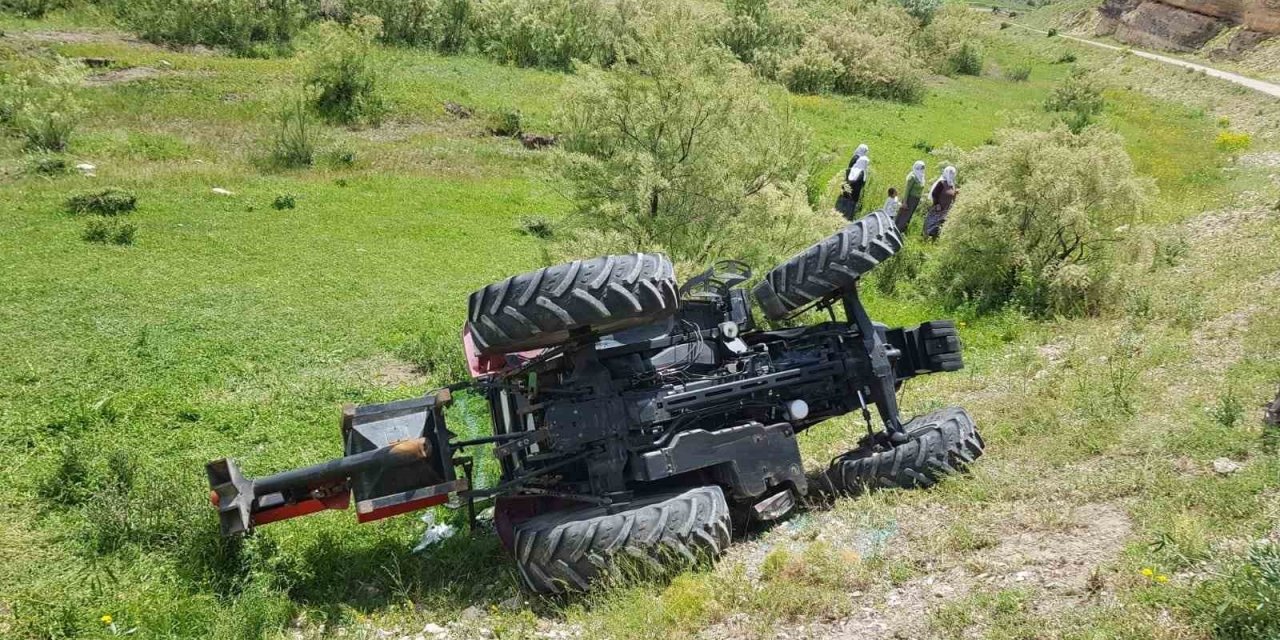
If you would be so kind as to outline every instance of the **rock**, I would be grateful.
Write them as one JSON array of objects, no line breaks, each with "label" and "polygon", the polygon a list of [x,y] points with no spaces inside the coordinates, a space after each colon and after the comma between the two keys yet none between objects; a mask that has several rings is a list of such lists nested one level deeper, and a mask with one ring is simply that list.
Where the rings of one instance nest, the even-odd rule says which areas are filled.
[{"label": "rock", "polygon": [[474,113],[473,109],[455,102],[449,101],[445,101],[443,104],[443,110],[447,113],[459,119],[467,119],[473,117]]},{"label": "rock", "polygon": [[233,196],[235,192],[219,187],[215,187],[210,190],[213,194],[221,196]]},{"label": "rock", "polygon": [[1114,35],[1119,40],[1133,45],[1186,52],[1197,50],[1216,36],[1228,26],[1228,22],[1222,19],[1195,13],[1157,2],[1143,2],[1135,9],[1127,13],[1120,19]]},{"label": "rock", "polygon": [[432,636],[443,636],[447,631],[445,628],[434,623],[427,623],[423,629],[423,633]]},{"label": "rock", "polygon": [[526,149],[535,150],[546,148],[555,145],[557,141],[557,137],[553,135],[548,135],[525,133],[521,133],[519,137],[522,144]]},{"label": "rock", "polygon": [[465,621],[474,621],[484,617],[484,613],[478,606],[472,605],[463,610],[459,615],[459,619]]},{"label": "rock", "polygon": [[498,606],[504,610],[513,611],[521,609],[524,603],[521,597],[517,595],[502,601]]},{"label": "rock", "polygon": [[84,175],[89,176],[93,176],[96,170],[96,166],[92,164],[88,163],[80,163],[74,166],[78,170]]},{"label": "rock", "polygon": [[1224,457],[1213,460],[1212,467],[1215,473],[1224,476],[1230,475],[1238,471],[1242,468],[1241,464]]}]

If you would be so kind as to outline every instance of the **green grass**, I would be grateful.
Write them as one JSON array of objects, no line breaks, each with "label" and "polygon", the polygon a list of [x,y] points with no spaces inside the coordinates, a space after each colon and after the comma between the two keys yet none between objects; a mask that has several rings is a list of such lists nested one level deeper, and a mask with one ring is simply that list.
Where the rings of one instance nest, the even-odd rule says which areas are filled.
[{"label": "green grass", "polygon": [[[252,163],[268,133],[270,108],[301,70],[296,59],[257,60],[188,54],[112,40],[52,45],[61,55],[105,57],[158,71],[144,80],[83,88],[90,111],[65,158],[97,164],[97,177],[19,173],[29,162],[12,139],[0,147],[0,422],[1,486],[0,637],[105,636],[104,613],[137,638],[282,638],[294,623],[310,638],[338,628],[366,635],[373,626],[417,629],[517,595],[517,577],[492,535],[460,536],[420,556],[408,552],[422,525],[410,516],[358,527],[348,512],[271,526],[245,542],[222,542],[204,496],[203,462],[231,455],[257,475],[337,456],[337,406],[401,398],[454,379],[465,295],[484,284],[541,264],[540,242],[518,229],[526,217],[555,219],[570,208],[549,176],[547,157],[443,114],[439,103],[450,99],[484,111],[519,109],[529,129],[549,131],[566,75],[404,50],[383,52],[391,114],[381,130],[326,129],[321,152],[353,153],[351,166],[322,160],[315,169],[264,173]],[[1228,368],[1229,388],[1215,381],[1211,396],[1182,398],[1170,408],[1179,427],[1131,435],[1161,404],[1146,396],[1170,382],[1142,372],[1181,367],[1191,328],[1170,322],[1176,283],[1168,269],[1154,276],[1154,323],[1134,361],[1109,368],[1090,365],[1092,356],[1124,354],[1111,320],[1034,324],[1012,312],[979,318],[964,312],[967,372],[910,387],[903,401],[915,412],[956,400],[974,406],[992,443],[993,469],[923,496],[888,494],[838,504],[836,514],[851,520],[921,504],[1004,503],[1069,487],[1092,496],[1142,495],[1131,507],[1140,537],[1123,563],[1195,563],[1223,537],[1264,534],[1257,501],[1275,486],[1276,462],[1258,458],[1232,478],[1184,477],[1162,467],[1145,474],[1072,475],[1075,468],[1137,450],[1151,456],[1257,457],[1255,423],[1218,421],[1210,412],[1229,389],[1247,405],[1280,370],[1261,354],[1245,357]],[[541,620],[566,620],[614,637],[686,637],[739,611],[752,616],[747,634],[764,635],[776,624],[849,614],[847,591],[907,583],[929,570],[910,556],[854,558],[814,541],[784,557],[758,590],[733,567],[690,572],[670,584],[623,585],[583,599],[498,611],[485,623],[501,637],[528,637]],[[1013,83],[998,75],[934,80],[929,97],[918,106],[837,97],[770,94],[810,128],[824,159],[819,184],[840,172],[857,142],[871,144],[874,206],[923,153],[911,145],[973,147],[1002,127],[1051,120],[1040,104],[1067,69],[1048,51],[1002,35],[985,48],[996,67],[1031,66],[1030,81]],[[1210,117],[1118,86],[1103,121],[1123,133],[1138,164],[1162,189],[1153,225],[1180,221],[1234,185],[1219,174]],[[63,211],[68,196],[110,187],[138,195],[131,247],[81,242],[82,220]],[[946,313],[922,298],[885,296],[864,288],[874,317],[891,324],[918,322]],[[1002,634],[1026,619],[1027,593],[979,594],[964,610],[986,611]],[[1041,363],[1033,348],[1064,334],[1085,344],[1069,368],[1031,382]],[[848,418],[805,435],[804,450],[815,462],[846,446],[861,426]],[[942,540],[949,553],[980,554],[993,545],[991,523],[957,521]],[[81,8],[38,22],[0,18],[5,32],[100,25],[94,10]],[[1266,265],[1241,254],[1194,284],[1208,291],[1234,273],[1257,278]],[[1048,469],[1054,481],[1021,488],[1003,473],[1014,461]],[[1257,319],[1245,328],[1253,354],[1280,342],[1280,326]],[[449,415],[459,431],[482,431],[486,416],[466,400]],[[968,628],[959,605],[929,618],[945,630]],[[407,361],[439,368],[409,379],[379,375]],[[1239,303],[1230,298],[1209,303],[1211,318]],[[295,208],[273,208],[281,193],[294,196]],[[1119,629],[1106,611],[1085,618]],[[1170,539],[1159,552],[1140,542]]]}]

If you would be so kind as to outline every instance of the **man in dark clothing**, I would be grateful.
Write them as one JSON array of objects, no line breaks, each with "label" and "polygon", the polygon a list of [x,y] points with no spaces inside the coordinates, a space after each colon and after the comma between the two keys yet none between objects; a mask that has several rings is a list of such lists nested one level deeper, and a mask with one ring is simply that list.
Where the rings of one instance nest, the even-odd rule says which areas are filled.
[{"label": "man in dark clothing", "polygon": [[930,192],[932,205],[925,219],[924,236],[933,239],[937,238],[958,193],[958,189],[956,185],[956,169],[948,165],[943,171],[941,176],[933,185]]}]

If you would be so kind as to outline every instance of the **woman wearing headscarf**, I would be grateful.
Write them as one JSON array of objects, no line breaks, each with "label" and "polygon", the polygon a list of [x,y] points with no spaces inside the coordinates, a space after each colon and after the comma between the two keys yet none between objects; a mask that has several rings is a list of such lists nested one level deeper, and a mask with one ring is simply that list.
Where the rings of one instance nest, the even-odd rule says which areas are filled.
[{"label": "woman wearing headscarf", "polygon": [[932,205],[925,219],[924,232],[925,237],[935,239],[937,238],[958,193],[958,189],[956,185],[956,169],[950,165],[943,169],[941,177],[933,185],[930,192]]},{"label": "woman wearing headscarf", "polygon": [[846,207],[842,212],[848,220],[853,220],[859,209],[861,196],[868,179],[869,157],[864,155],[857,159],[847,173],[844,191],[848,199]]},{"label": "woman wearing headscarf", "polygon": [[925,181],[925,163],[922,159],[914,163],[912,170],[906,175],[906,186],[904,192],[905,202],[896,213],[895,222],[899,231],[905,233],[918,206],[923,194],[923,185]]},{"label": "woman wearing headscarf", "polygon": [[865,144],[860,144],[855,150],[849,162],[846,173],[853,168],[859,158],[867,157],[869,153],[869,147]]}]

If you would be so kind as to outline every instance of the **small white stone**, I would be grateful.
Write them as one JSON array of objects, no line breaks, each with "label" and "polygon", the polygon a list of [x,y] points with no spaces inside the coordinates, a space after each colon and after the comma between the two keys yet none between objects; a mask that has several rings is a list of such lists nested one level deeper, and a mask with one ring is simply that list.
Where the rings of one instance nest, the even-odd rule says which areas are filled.
[{"label": "small white stone", "polygon": [[210,190],[213,194],[221,196],[231,196],[235,194],[231,191],[220,187],[215,187]]},{"label": "small white stone", "polygon": [[1241,464],[1224,457],[1213,460],[1212,467],[1214,472],[1220,475],[1229,475],[1238,471],[1242,468]]},{"label": "small white stone", "polygon": [[439,636],[446,633],[446,629],[434,623],[427,623],[423,629],[423,633],[435,636]]}]

